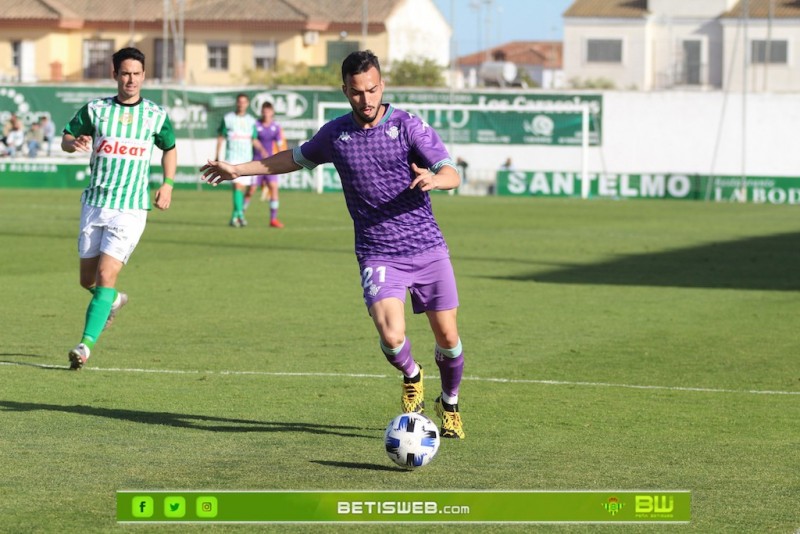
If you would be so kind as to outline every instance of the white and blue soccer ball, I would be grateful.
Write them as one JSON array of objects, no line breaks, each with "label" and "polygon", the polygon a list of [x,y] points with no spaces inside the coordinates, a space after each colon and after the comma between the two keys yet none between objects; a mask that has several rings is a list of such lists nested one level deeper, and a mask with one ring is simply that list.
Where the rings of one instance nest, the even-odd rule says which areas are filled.
[{"label": "white and blue soccer ball", "polygon": [[414,469],[427,465],[437,453],[440,442],[439,429],[431,419],[424,415],[417,413],[404,413],[394,418],[386,428],[384,441],[386,453],[392,461],[401,466],[410,469]]}]

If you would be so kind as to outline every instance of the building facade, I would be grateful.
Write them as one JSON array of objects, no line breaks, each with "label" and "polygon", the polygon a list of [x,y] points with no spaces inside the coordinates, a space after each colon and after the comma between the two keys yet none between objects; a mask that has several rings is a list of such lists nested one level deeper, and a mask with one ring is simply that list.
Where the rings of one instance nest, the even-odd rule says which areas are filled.
[{"label": "building facade", "polygon": [[675,88],[690,89],[718,89],[783,92],[800,90],[800,42],[795,38],[800,32],[800,3],[793,0],[575,0],[564,14],[564,70],[567,81],[574,87],[596,86],[601,82],[618,89],[658,90]]},{"label": "building facade", "polygon": [[91,82],[108,80],[111,74],[110,55],[123,46],[137,46],[148,58],[147,72],[150,79],[213,86],[245,84],[251,71],[274,69],[280,65],[303,65],[314,68],[338,65],[348,52],[364,48],[372,49],[387,67],[397,60],[429,59],[445,67],[449,62],[451,30],[444,17],[431,0],[239,0],[234,3],[223,0],[138,0],[134,2],[100,2],[89,0],[0,0],[0,82]]}]

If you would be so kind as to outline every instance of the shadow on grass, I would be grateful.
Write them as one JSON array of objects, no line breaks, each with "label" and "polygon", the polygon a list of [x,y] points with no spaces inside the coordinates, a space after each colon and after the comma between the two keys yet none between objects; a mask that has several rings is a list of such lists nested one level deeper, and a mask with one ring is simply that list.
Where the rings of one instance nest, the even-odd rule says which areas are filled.
[{"label": "shadow on grass", "polygon": [[730,289],[796,291],[800,290],[800,233],[786,233],[703,245],[695,247],[652,253],[629,255],[594,264],[569,266],[546,272],[538,271],[494,278],[517,281],[532,281],[546,283],[680,287],[687,288],[726,288]]},{"label": "shadow on grass", "polygon": [[376,471],[405,472],[410,470],[399,467],[386,466],[377,464],[354,462],[340,462],[332,461],[312,460],[309,462],[329,467],[333,467],[349,469],[371,470]]},{"label": "shadow on grass", "polygon": [[0,409],[22,412],[29,411],[50,411],[108,418],[139,423],[218,432],[296,432],[314,434],[335,435],[345,437],[367,438],[371,439],[375,436],[355,433],[365,429],[357,427],[337,425],[325,425],[309,423],[275,422],[227,418],[166,412],[154,412],[94,407],[82,405],[66,406],[53,404],[0,401]]}]

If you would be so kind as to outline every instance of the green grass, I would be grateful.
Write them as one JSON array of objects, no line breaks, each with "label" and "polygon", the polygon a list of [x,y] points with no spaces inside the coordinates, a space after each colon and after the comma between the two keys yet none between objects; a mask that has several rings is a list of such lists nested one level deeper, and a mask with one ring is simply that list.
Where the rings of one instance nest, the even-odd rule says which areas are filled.
[{"label": "green grass", "polygon": [[[693,491],[693,519],[690,525],[457,525],[465,532],[795,532],[798,528],[800,386],[798,316],[800,312],[800,222],[795,207],[644,201],[626,202],[435,196],[435,210],[450,247],[461,299],[459,322],[467,360],[460,401],[468,439],[444,442],[434,462],[415,473],[395,469],[382,451],[382,430],[398,410],[400,381],[377,350],[377,336],[361,302],[351,225],[341,196],[282,193],[283,231],[267,229],[265,204],[252,205],[247,229],[228,228],[229,194],[178,190],[169,212],[152,212],[144,237],[118,282],[132,300],[98,344],[85,371],[67,372],[66,352],[79,340],[89,295],[78,286],[76,243],[78,191],[1,189],[0,194],[0,340],[0,489],[0,532],[181,532],[185,531],[370,532],[375,525],[123,526],[115,524],[115,491],[127,489],[310,490],[594,490],[685,489]],[[419,359],[435,377],[431,336],[425,318],[408,315],[408,333]],[[381,532],[424,531],[420,526],[388,525]],[[435,396],[437,380],[429,375],[427,397]]]}]

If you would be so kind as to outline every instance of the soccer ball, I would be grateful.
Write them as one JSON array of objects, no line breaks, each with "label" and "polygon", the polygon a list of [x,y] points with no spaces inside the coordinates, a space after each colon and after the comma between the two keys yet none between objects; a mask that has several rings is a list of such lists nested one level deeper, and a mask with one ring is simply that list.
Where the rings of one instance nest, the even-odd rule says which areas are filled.
[{"label": "soccer ball", "polygon": [[390,459],[400,466],[413,469],[427,465],[433,458],[439,449],[440,437],[438,428],[434,422],[424,415],[417,413],[404,413],[394,418],[386,428],[384,441],[386,452]]}]

